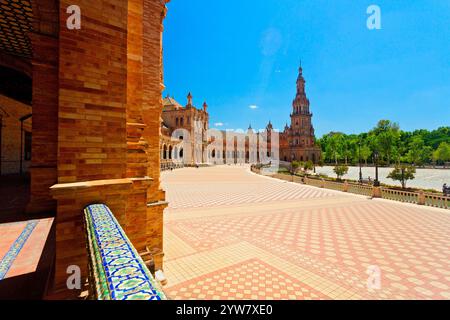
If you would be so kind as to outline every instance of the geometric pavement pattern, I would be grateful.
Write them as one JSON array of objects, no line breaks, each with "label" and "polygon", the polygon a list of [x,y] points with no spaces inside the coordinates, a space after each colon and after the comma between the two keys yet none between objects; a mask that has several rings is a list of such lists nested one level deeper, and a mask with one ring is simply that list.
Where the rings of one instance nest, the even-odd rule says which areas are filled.
[{"label": "geometric pavement pattern", "polygon": [[[163,179],[168,198],[180,199],[173,208],[170,202],[165,217],[165,270],[169,282],[165,290],[169,296],[175,299],[238,299],[242,296],[251,300],[256,296],[260,299],[342,299],[351,297],[355,299],[450,299],[450,214],[444,210],[382,200],[370,200],[364,197],[279,181],[249,173],[247,168],[222,166],[195,170],[185,169],[163,174]],[[375,265],[381,269],[381,289],[367,289],[368,267]],[[231,193],[248,188],[240,204],[234,203],[212,202],[201,198],[221,199],[223,194]],[[204,185],[209,179],[227,176],[225,183],[217,183],[205,196]],[[281,196],[284,190],[297,198],[292,199]],[[274,279],[282,285],[272,286],[266,279]],[[192,198],[182,206],[187,194]],[[259,195],[257,190],[272,190]],[[273,194],[281,195],[274,198]]]},{"label": "geometric pavement pattern", "polygon": [[185,300],[195,299],[210,300],[276,300],[280,299],[301,300],[323,300],[328,298],[327,296],[299,281],[263,262],[257,259],[250,259],[235,266],[231,266],[191,280],[186,283],[171,288],[170,292],[179,298]]},{"label": "geometric pavement pattern", "polygon": [[268,180],[261,184],[261,178],[250,175],[246,176],[248,180],[243,183],[234,180],[242,173],[243,167],[231,167],[225,171],[230,171],[230,175],[216,174],[211,177],[202,175],[202,171],[210,169],[191,169],[188,172],[194,175],[198,172],[200,176],[195,176],[195,187],[193,188],[192,181],[180,182],[176,175],[162,174],[168,179],[163,179],[163,187],[170,183],[170,191],[166,195],[166,199],[169,203],[171,209],[179,209],[208,207],[234,205],[238,204],[283,201],[332,197],[336,195],[326,190],[315,188],[299,188],[295,185],[274,179]]}]

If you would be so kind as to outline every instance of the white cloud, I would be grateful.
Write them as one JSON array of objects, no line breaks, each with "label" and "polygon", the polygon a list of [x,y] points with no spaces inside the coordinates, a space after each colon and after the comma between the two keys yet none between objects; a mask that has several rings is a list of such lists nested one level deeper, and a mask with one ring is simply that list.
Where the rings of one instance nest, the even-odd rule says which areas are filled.
[{"label": "white cloud", "polygon": [[250,105],[249,108],[254,110],[260,108],[256,105]]},{"label": "white cloud", "polygon": [[224,126],[224,123],[220,122],[216,123],[213,125],[216,127],[220,127]]}]

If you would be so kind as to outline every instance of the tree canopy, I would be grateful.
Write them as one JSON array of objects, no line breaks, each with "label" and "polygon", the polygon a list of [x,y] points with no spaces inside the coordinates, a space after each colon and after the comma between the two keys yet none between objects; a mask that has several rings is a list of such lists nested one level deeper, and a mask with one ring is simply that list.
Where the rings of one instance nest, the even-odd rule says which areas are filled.
[{"label": "tree canopy", "polygon": [[347,134],[339,132],[330,132],[317,140],[317,144],[322,148],[324,162],[336,164],[343,163],[347,165],[359,163],[359,158],[364,163],[374,163],[374,153],[379,152],[379,165],[385,165],[405,163],[412,164],[416,166],[420,166],[433,163],[442,164],[450,160],[450,127],[441,127],[435,130],[430,131],[423,129],[410,132],[402,131],[399,125],[389,120],[380,120],[374,128],[368,132],[357,134]]}]

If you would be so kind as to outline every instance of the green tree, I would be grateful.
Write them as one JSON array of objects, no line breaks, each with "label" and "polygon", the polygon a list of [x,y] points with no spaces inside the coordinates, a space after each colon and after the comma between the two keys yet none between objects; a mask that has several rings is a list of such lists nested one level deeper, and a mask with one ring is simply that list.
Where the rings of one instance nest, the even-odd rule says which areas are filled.
[{"label": "green tree", "polygon": [[367,165],[367,161],[371,155],[372,153],[372,152],[371,148],[367,145],[362,145],[360,151],[361,159],[365,161],[366,167]]},{"label": "green tree", "polygon": [[429,161],[431,157],[432,151],[431,147],[425,145],[425,143],[421,136],[414,136],[409,146],[409,150],[406,156],[407,161],[417,166],[421,166],[422,165]]},{"label": "green tree", "polygon": [[310,160],[305,162],[302,165],[302,167],[306,174],[309,170],[310,171],[314,169],[314,163]]},{"label": "green tree", "polygon": [[289,171],[291,175],[295,175],[298,171],[298,170],[301,166],[301,163],[297,161],[292,161],[289,167]]},{"label": "green tree", "polygon": [[375,128],[369,133],[372,138],[373,150],[377,150],[384,159],[386,159],[388,165],[390,165],[392,159],[392,155],[395,153],[394,149],[397,148],[397,144],[399,140],[400,136],[400,131],[398,123],[393,123],[389,120],[380,120]]},{"label": "green tree", "polygon": [[450,161],[450,144],[446,143],[447,142],[442,142],[433,154],[433,160],[437,162],[439,162],[439,161],[444,163],[444,167],[446,161]]},{"label": "green tree", "polygon": [[415,167],[408,165],[396,165],[394,169],[391,171],[387,177],[395,181],[400,181],[403,189],[405,189],[407,181],[415,179],[415,175],[416,171]]},{"label": "green tree", "polygon": [[340,180],[344,175],[348,173],[349,167],[345,165],[336,165],[333,170],[337,176],[337,179]]},{"label": "green tree", "polygon": [[345,139],[343,134],[341,133],[335,133],[330,136],[329,141],[328,148],[329,146],[328,153],[332,156],[334,160],[336,165],[337,165],[339,161],[342,157],[344,152],[343,153],[344,147],[344,141]]},{"label": "green tree", "polygon": [[395,162],[396,164],[405,163],[420,165],[428,164],[433,160],[441,163],[448,160],[441,160],[441,158],[446,158],[445,144],[437,153],[437,150],[442,143],[446,143],[450,146],[450,127],[442,127],[431,131],[423,129],[417,130],[411,132],[401,131],[398,125],[388,120],[383,120],[378,122],[377,126],[368,133],[354,134],[347,135],[343,133],[332,132],[325,135],[316,142],[322,149],[324,162],[336,164],[343,160],[347,163],[355,164],[359,162],[359,142],[362,146],[361,157],[366,163],[372,158],[374,151],[378,151],[380,158],[380,163],[386,162],[387,163]]}]

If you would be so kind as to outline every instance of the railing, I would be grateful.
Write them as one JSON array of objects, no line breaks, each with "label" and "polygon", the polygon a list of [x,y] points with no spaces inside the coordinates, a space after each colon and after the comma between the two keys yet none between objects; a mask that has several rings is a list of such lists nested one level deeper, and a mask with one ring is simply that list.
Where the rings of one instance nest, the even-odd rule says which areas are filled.
[{"label": "railing", "polygon": [[412,203],[419,203],[419,194],[417,193],[398,190],[390,189],[386,189],[382,188],[381,191],[382,198],[392,200],[403,202]]},{"label": "railing", "polygon": [[[294,176],[287,174],[281,174],[279,173],[271,176],[274,178],[297,183],[303,183],[320,188],[325,188],[345,192],[374,197],[380,197],[385,199],[435,207],[446,209],[450,209],[450,197],[436,194],[427,194],[422,191],[418,192],[412,192],[383,188],[381,187],[377,189],[370,185],[351,183],[342,183],[314,178]],[[253,172],[259,173],[257,169]]]},{"label": "railing", "polygon": [[165,171],[170,170],[182,168],[184,167],[184,164],[182,163],[164,162],[161,162],[161,168],[160,166],[161,171]]},{"label": "railing", "polygon": [[309,185],[317,187],[322,188],[324,184],[324,181],[317,179],[310,178],[306,178],[305,181],[306,184]]},{"label": "railing", "polygon": [[127,237],[119,224],[108,207],[102,204],[95,204],[87,207],[84,211],[85,228],[87,236],[87,247],[89,255],[89,271],[90,297],[94,299],[103,300],[166,300],[166,296],[162,291],[159,285],[153,277],[142,259]]},{"label": "railing", "polygon": [[326,181],[325,180],[324,185],[325,188],[340,191],[345,191],[344,188],[344,183],[334,182],[330,181]]},{"label": "railing", "polygon": [[368,196],[372,196],[373,194],[373,187],[371,186],[359,184],[349,183],[348,188],[348,192],[351,193]]},{"label": "railing", "polygon": [[450,197],[437,195],[429,194],[425,194],[425,205],[429,206],[442,208],[446,209],[450,209]]}]

